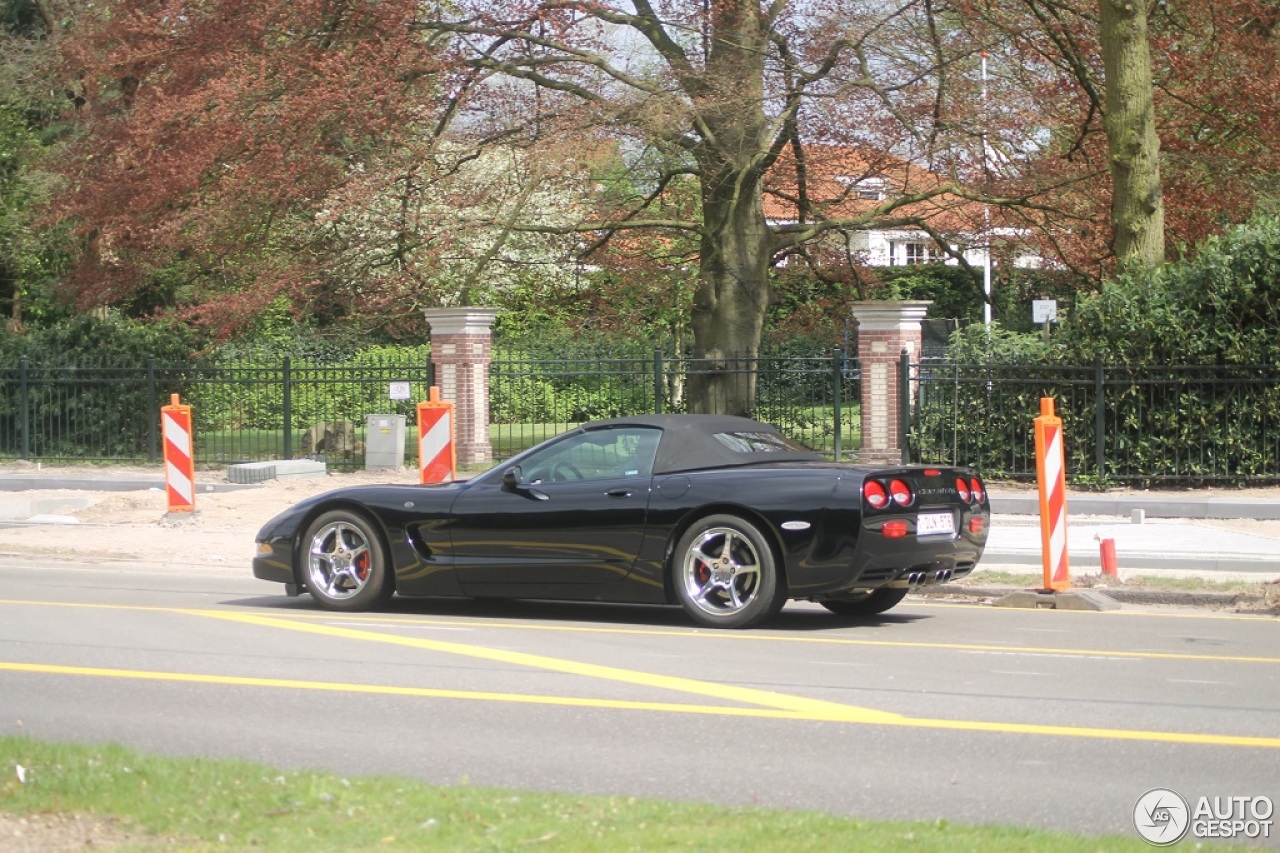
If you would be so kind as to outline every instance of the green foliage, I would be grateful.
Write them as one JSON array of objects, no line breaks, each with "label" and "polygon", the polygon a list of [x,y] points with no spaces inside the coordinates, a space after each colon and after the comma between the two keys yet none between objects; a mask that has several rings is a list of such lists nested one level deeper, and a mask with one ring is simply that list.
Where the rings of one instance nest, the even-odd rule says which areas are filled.
[{"label": "green foliage", "polygon": [[1055,352],[1051,344],[1045,343],[1040,333],[1025,333],[1012,330],[997,321],[989,327],[979,324],[971,324],[961,328],[953,334],[949,350],[949,359],[964,363],[975,363],[996,362],[1005,364],[1053,363]]},{"label": "green foliage", "polygon": [[773,346],[788,346],[789,341],[798,339],[812,341],[819,345],[834,346],[844,343],[854,325],[848,304],[857,298],[849,284],[843,281],[823,279],[804,264],[794,264],[773,271],[771,275],[772,303],[769,307],[766,320],[766,340]]},{"label": "green foliage", "polygon": [[576,330],[581,328],[586,318],[584,308],[588,291],[578,283],[554,277],[546,277],[536,274],[524,274],[516,277],[516,284],[502,292],[494,295],[494,305],[500,308],[493,329],[495,338],[510,342],[533,342],[547,340],[571,341],[577,338]]},{"label": "green foliage", "polygon": [[[374,414],[405,414],[411,423],[416,414],[416,401],[427,398],[427,390],[419,382],[410,401],[393,401],[388,398],[389,383],[423,375],[431,357],[429,345],[413,346],[376,345],[350,354],[335,346],[327,358],[290,356],[290,429],[305,430],[318,423]],[[240,347],[219,354],[219,363],[241,381],[191,383],[189,394],[197,429],[279,429],[284,421],[284,358],[268,346],[252,352]],[[234,353],[235,362],[224,361]]]},{"label": "green foliage", "polygon": [[574,423],[654,410],[651,371],[653,349],[641,343],[606,346],[589,340],[567,341],[562,337],[554,336],[541,342],[523,341],[518,348],[506,343],[494,352],[495,371],[490,383],[490,419],[495,423]]},{"label": "green foliage", "polygon": [[1280,337],[1280,214],[1260,212],[1247,223],[1207,240],[1193,258],[1148,274],[1130,274],[1104,284],[1099,293],[1082,301],[1062,331],[1063,359],[1087,363],[1099,358],[1106,363],[1133,364],[1256,364],[1276,362]]},{"label": "green foliage", "polygon": [[239,339],[221,345],[211,353],[217,360],[236,362],[277,362],[286,357],[305,362],[328,363],[342,362],[371,347],[384,346],[345,326],[325,326],[312,322],[300,322],[293,317],[287,300],[279,297],[258,317],[255,327]]},{"label": "green foliage", "polygon": [[[935,399],[926,393],[916,428],[921,441],[969,448],[964,458],[991,474],[1034,470],[1029,430],[1041,396],[1055,397],[1068,436],[1068,471],[1104,483],[1117,479],[1242,480],[1280,472],[1277,447],[1265,437],[1280,420],[1280,388],[1274,387],[1280,331],[1280,216],[1262,211],[1248,223],[1207,241],[1194,258],[1144,275],[1130,274],[1104,284],[1099,293],[1082,299],[1047,344],[1038,333],[1017,334],[996,325],[989,331],[974,325],[954,337],[950,357],[969,368],[969,376]],[[1102,470],[1097,470],[1098,390],[1102,392]],[[978,374],[988,364],[989,382]]]},{"label": "green foliage", "polygon": [[46,179],[35,169],[44,153],[39,127],[32,124],[32,107],[17,100],[6,101],[0,92],[0,306],[17,326],[24,321],[47,322],[62,316],[62,310],[53,297],[53,288],[63,260],[63,231],[56,228],[42,230],[34,226],[35,212],[52,191]]},{"label": "green foliage", "polygon": [[[1239,389],[1257,387],[1258,376],[1245,366],[1280,364],[1280,216],[1262,211],[1247,222],[1205,242],[1193,258],[1146,275],[1128,275],[1106,283],[1097,295],[1083,301],[1062,334],[1062,359],[1079,363],[1097,359],[1116,368],[1107,378],[1121,384],[1125,378],[1124,367],[1170,365],[1169,375],[1157,385],[1135,381],[1108,390],[1106,421],[1108,471],[1166,471],[1173,467],[1184,477],[1256,476],[1280,470],[1275,447],[1258,438],[1280,421],[1280,389],[1245,394]],[[1222,365],[1216,371],[1188,371],[1176,365]]]},{"label": "green foliage", "polygon": [[652,406],[652,393],[642,385],[638,387],[631,383],[616,383],[602,382],[588,372],[573,379],[554,382],[527,376],[505,377],[491,384],[490,417],[494,423],[575,423],[608,418],[649,410]]},{"label": "green foliage", "polygon": [[21,334],[0,331],[0,363],[11,365],[22,355],[47,368],[90,363],[142,365],[152,356],[162,363],[182,363],[190,356],[190,333],[181,326],[142,322],[120,318],[101,319],[87,314]]},{"label": "green foliage", "polygon": [[[23,335],[0,333],[0,364],[5,380],[0,386],[0,434],[22,437],[30,454],[36,457],[76,457],[88,453],[104,458],[145,455],[158,413],[146,378],[148,358],[154,357],[162,362],[185,361],[188,352],[183,330],[128,321],[81,317]],[[25,371],[19,366],[24,356],[28,363]]]},{"label": "green foliage", "polygon": [[655,249],[649,254],[628,259],[630,266],[618,261],[614,268],[590,272],[584,276],[592,301],[589,318],[593,325],[610,336],[610,340],[627,339],[661,341],[669,348],[678,348],[691,337],[690,316],[697,275],[680,262],[662,254],[648,243],[642,246]]},{"label": "green foliage", "polygon": [[929,300],[934,303],[929,310],[930,318],[981,319],[983,315],[982,271],[935,263],[891,268],[879,271],[880,278],[887,288],[886,299]]}]

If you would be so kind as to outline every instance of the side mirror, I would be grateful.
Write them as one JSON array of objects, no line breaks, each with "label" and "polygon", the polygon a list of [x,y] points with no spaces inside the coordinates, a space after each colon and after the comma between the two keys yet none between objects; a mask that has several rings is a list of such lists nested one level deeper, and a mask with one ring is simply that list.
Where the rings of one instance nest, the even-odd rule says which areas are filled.
[{"label": "side mirror", "polygon": [[517,466],[505,470],[502,476],[502,490],[510,492],[514,492],[518,489],[521,473],[521,469]]}]

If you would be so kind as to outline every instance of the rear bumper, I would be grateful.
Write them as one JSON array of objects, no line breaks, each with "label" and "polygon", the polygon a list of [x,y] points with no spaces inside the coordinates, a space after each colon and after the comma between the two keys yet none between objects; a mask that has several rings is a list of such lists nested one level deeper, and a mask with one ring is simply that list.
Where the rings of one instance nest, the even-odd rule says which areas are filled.
[{"label": "rear bumper", "polygon": [[[886,516],[864,522],[855,541],[845,540],[845,547],[833,549],[828,559],[798,561],[788,566],[788,579],[794,598],[818,598],[887,586],[904,587],[944,583],[970,574],[976,567],[985,549],[989,516],[986,512],[960,512],[956,533],[949,536],[917,536],[913,521],[906,536],[888,537],[883,534],[884,521],[895,518]],[[969,520],[979,514],[983,520],[981,533],[969,533]]]}]

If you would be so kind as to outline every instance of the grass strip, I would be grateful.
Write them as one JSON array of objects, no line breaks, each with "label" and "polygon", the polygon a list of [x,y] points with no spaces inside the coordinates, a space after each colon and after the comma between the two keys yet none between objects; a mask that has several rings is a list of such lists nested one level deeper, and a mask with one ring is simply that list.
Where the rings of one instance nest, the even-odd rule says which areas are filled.
[{"label": "grass strip", "polygon": [[0,811],[15,817],[36,817],[27,826],[41,825],[40,816],[74,815],[105,822],[127,838],[116,850],[230,850],[315,851],[368,849],[495,850],[757,850],[1014,851],[1145,850],[1149,847],[1137,837],[1085,837],[1010,827],[958,825],[946,822],[892,822],[843,818],[816,812],[724,807],[695,803],[672,803],[628,797],[586,797],[457,786],[443,788],[404,778],[340,776],[322,772],[284,771],[237,760],[180,759],[145,755],[124,747],[51,743],[13,736],[0,738]]}]

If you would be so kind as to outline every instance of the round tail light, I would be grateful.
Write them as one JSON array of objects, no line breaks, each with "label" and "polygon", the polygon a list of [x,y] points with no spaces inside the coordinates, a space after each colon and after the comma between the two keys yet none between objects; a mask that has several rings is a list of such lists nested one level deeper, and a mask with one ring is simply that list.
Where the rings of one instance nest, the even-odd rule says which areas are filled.
[{"label": "round tail light", "polygon": [[889,491],[892,501],[902,507],[906,507],[910,506],[914,499],[914,494],[908,485],[902,480],[896,479],[890,482]]},{"label": "round tail light", "polygon": [[868,480],[864,483],[863,492],[865,501],[872,509],[880,509],[886,506],[889,500],[888,494],[883,486],[880,482],[873,480]]},{"label": "round tail light", "polygon": [[957,478],[955,481],[955,486],[962,501],[969,503],[971,494],[968,486],[963,479]]},{"label": "round tail light", "polygon": [[972,478],[970,481],[970,489],[975,503],[981,503],[984,497],[984,489],[981,481],[977,478]]}]

